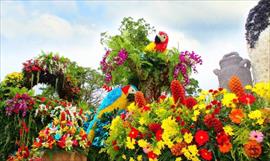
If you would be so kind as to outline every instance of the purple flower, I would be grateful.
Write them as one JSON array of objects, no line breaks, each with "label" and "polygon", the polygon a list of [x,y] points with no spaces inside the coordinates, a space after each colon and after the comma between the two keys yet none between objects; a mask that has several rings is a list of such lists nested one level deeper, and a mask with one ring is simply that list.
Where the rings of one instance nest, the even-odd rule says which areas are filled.
[{"label": "purple flower", "polygon": [[184,79],[184,85],[190,84],[189,83],[190,81],[188,75],[189,77],[188,69],[190,68],[193,70],[191,71],[197,72],[196,67],[197,64],[202,64],[202,60],[200,56],[198,55],[193,51],[191,53],[188,51],[184,51],[186,52],[180,52],[179,57],[179,63],[175,66],[174,71],[174,77],[176,80],[178,76],[181,71],[181,73]]},{"label": "purple flower", "polygon": [[114,58],[114,62],[115,61],[117,65],[121,65],[124,64],[124,63],[128,57],[128,54],[126,50],[125,49],[121,49],[118,53],[118,55]]},{"label": "purple flower", "polygon": [[263,140],[264,136],[262,132],[253,130],[253,131],[250,132],[250,136],[249,139],[257,141],[259,143],[261,143]]},{"label": "purple flower", "polygon": [[11,99],[6,101],[6,114],[10,116],[12,113],[19,114],[19,112],[22,112],[22,116],[25,117],[28,111],[32,109],[32,106],[34,102],[33,98],[28,95],[29,94],[25,94],[19,95],[21,94],[16,94],[14,98]]}]

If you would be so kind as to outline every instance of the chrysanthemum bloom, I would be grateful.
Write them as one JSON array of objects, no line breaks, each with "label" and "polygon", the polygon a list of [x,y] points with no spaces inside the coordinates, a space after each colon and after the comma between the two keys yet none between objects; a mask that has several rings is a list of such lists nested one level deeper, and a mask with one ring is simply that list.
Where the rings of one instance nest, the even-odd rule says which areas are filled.
[{"label": "chrysanthemum bloom", "polygon": [[184,104],[185,98],[185,90],[184,88],[178,80],[174,80],[171,82],[171,86],[170,86],[173,98],[175,103],[180,103]]},{"label": "chrysanthemum bloom", "polygon": [[137,129],[133,128],[132,128],[129,134],[129,137],[135,139],[138,137],[139,133],[139,131]]},{"label": "chrysanthemum bloom", "polygon": [[183,154],[182,149],[188,146],[187,145],[185,142],[179,142],[181,143],[177,143],[172,146],[170,150],[171,150],[171,153],[175,156],[179,156]]},{"label": "chrysanthemum bloom", "polygon": [[207,132],[203,130],[198,130],[195,135],[195,140],[198,145],[201,146],[208,142],[209,140],[209,136]]},{"label": "chrysanthemum bloom", "polygon": [[239,102],[241,102],[243,104],[247,105],[251,105],[255,102],[256,98],[251,94],[245,94],[243,95],[238,98]]},{"label": "chrysanthemum bloom", "polygon": [[262,132],[258,131],[252,131],[251,130],[250,135],[249,139],[251,140],[254,140],[258,142],[259,143],[261,143],[263,140],[264,136]]},{"label": "chrysanthemum bloom", "polygon": [[197,103],[196,99],[195,99],[192,97],[187,97],[185,100],[185,104],[187,108],[192,109]]},{"label": "chrysanthemum bloom", "polygon": [[231,121],[237,124],[240,124],[243,118],[244,118],[244,114],[242,109],[235,109],[231,110],[231,111],[229,115],[229,119],[230,117]]},{"label": "chrysanthemum bloom", "polygon": [[228,141],[224,143],[219,145],[218,146],[221,153],[226,153],[230,151],[232,147],[232,144]]},{"label": "chrysanthemum bloom", "polygon": [[212,152],[207,150],[208,149],[200,149],[199,152],[200,156],[205,160],[210,161],[212,160],[213,156]]},{"label": "chrysanthemum bloom", "polygon": [[253,140],[248,141],[245,145],[244,143],[244,150],[247,156],[251,157],[252,158],[257,158],[261,155],[262,151],[261,143],[260,145],[257,141]]},{"label": "chrysanthemum bloom", "polygon": [[234,93],[239,97],[243,95],[244,95],[245,92],[241,82],[239,78],[240,77],[234,76],[232,76],[229,81],[229,85],[228,83],[229,89],[232,90],[230,91]]},{"label": "chrysanthemum bloom", "polygon": [[147,153],[147,155],[149,159],[153,159],[157,158],[157,155],[152,151],[151,151]]},{"label": "chrysanthemum bloom", "polygon": [[204,124],[210,129],[210,128],[214,128],[214,129],[216,133],[224,131],[223,130],[223,125],[221,121],[217,118],[210,114],[209,114],[205,116],[204,120]]},{"label": "chrysanthemum bloom", "polygon": [[141,91],[137,91],[135,95],[135,99],[136,105],[142,108],[143,107],[146,105],[146,101],[144,97],[144,95]]}]

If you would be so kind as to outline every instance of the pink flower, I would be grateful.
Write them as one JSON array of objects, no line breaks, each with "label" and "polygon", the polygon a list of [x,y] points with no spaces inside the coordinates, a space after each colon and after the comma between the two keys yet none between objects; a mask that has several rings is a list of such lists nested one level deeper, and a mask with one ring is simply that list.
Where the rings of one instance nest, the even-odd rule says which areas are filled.
[{"label": "pink flower", "polygon": [[264,135],[263,136],[262,132],[253,130],[253,131],[250,132],[250,136],[249,139],[257,141],[259,143],[261,143],[263,141]]}]

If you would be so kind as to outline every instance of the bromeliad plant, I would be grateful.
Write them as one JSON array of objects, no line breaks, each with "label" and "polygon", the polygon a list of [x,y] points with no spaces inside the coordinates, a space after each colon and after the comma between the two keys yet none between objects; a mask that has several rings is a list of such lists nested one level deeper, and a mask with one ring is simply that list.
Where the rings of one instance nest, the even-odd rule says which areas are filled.
[{"label": "bromeliad plant", "polygon": [[[171,84],[172,97],[167,97],[163,96],[156,102],[147,105],[145,98],[142,93],[136,93],[135,102],[129,106],[126,114],[117,117],[111,122],[109,138],[106,141],[107,145],[103,150],[109,154],[112,160],[190,160],[194,161],[201,160],[223,160],[227,161],[232,160],[256,160],[254,159],[266,160],[270,160],[269,133],[270,128],[269,115],[270,111],[269,107],[270,103],[269,95],[270,91],[270,83],[258,83],[253,87],[247,86],[245,90],[237,80],[231,80],[231,93],[224,89],[204,91],[196,98],[186,96],[184,88],[178,81],[174,80]],[[234,91],[240,87],[242,92]]]}]

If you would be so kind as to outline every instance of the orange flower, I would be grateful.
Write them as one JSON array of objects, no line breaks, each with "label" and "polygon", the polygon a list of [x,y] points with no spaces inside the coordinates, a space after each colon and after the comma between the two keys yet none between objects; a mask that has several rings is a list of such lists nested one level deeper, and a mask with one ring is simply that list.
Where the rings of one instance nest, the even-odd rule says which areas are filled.
[{"label": "orange flower", "polygon": [[146,105],[146,101],[144,97],[144,94],[142,92],[138,91],[137,91],[135,95],[135,99],[136,105],[140,107],[144,107]]},{"label": "orange flower", "polygon": [[229,116],[229,117],[231,120],[233,122],[237,124],[240,124],[244,116],[243,110],[241,109],[235,109],[231,110],[231,112]]},{"label": "orange flower", "polygon": [[186,147],[188,145],[184,142],[179,142],[181,143],[177,143],[172,146],[170,150],[171,150],[171,153],[175,156],[179,156],[183,154],[182,149]]},{"label": "orange flower", "polygon": [[244,143],[244,150],[247,155],[248,156],[252,158],[257,158],[261,155],[262,151],[261,144],[260,145],[257,141],[253,140],[248,141],[245,145]]},{"label": "orange flower", "polygon": [[238,77],[234,75],[234,76],[231,77],[229,81],[229,85],[228,83],[229,89],[232,90],[230,91],[234,93],[239,97],[245,94],[245,92],[240,79],[238,78],[240,77]]},{"label": "orange flower", "polygon": [[232,147],[232,144],[228,141],[220,145],[218,145],[219,149],[221,153],[225,153],[229,152]]}]

